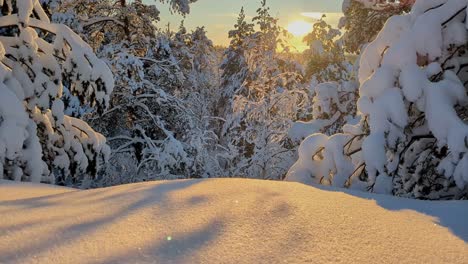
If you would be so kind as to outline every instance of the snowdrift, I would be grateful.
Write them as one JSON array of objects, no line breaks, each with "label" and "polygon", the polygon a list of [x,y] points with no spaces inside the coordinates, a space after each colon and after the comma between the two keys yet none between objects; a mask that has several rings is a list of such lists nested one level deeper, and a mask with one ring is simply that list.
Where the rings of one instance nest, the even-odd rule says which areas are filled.
[{"label": "snowdrift", "polygon": [[84,191],[41,185],[0,182],[0,263],[360,263],[468,263],[468,202],[429,202],[401,199],[393,197],[313,188],[296,183],[275,182],[235,179],[217,179],[142,183],[109,188]]}]

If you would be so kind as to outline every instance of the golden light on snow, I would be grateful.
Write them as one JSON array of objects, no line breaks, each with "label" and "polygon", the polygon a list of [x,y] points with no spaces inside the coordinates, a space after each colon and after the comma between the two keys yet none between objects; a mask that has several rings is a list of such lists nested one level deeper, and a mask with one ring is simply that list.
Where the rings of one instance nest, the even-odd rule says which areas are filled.
[{"label": "golden light on snow", "polygon": [[296,37],[304,36],[311,32],[313,27],[313,24],[301,20],[297,20],[297,21],[292,22],[287,26],[287,30],[293,35]]},{"label": "golden light on snow", "polygon": [[[421,201],[420,205],[411,206],[411,210],[396,210],[396,208],[407,208],[407,201],[401,201],[389,196],[376,196],[372,202],[355,196],[320,190],[305,185],[285,182],[260,182],[242,179],[221,179],[217,180],[172,182],[151,182],[100,189],[80,190],[42,185],[0,183],[0,263],[213,263],[233,263],[233,260],[241,259],[240,263],[301,263],[308,259],[314,259],[309,263],[330,263],[330,251],[321,249],[336,248],[339,242],[343,249],[333,253],[333,258],[348,263],[373,263],[377,259],[392,260],[404,255],[406,263],[468,263],[465,227],[457,223],[455,216],[466,209],[466,205],[444,207]],[[409,242],[413,244],[410,252],[404,247],[394,247]],[[434,225],[435,218],[445,220],[439,225]],[[239,201],[239,206],[233,206],[233,201]],[[446,252],[435,256],[434,252]],[[431,215],[426,214],[430,209]]]}]

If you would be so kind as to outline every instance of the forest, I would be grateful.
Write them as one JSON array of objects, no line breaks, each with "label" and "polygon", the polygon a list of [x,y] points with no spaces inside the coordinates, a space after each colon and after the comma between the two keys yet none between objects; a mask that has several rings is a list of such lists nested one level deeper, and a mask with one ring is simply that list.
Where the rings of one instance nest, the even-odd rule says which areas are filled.
[{"label": "forest", "polygon": [[147,264],[406,263],[468,264],[468,0],[107,0],[0,0],[0,264]]},{"label": "forest", "polygon": [[127,1],[123,0],[0,0],[1,9],[0,26],[0,171],[4,180],[43,183],[86,189],[149,181],[202,178],[243,178],[300,182],[305,184],[330,186],[425,200],[459,200],[468,198],[468,59],[467,2],[463,0],[397,1],[375,0],[343,0],[343,16],[337,29],[327,23],[322,16],[303,40],[309,48],[301,53],[287,42],[290,34],[272,13],[266,0],[259,1],[255,16],[249,17],[242,8],[228,33],[230,44],[226,47],[215,45],[203,26],[188,30],[182,22],[175,30],[160,23],[160,8],[169,8],[172,13],[190,17],[190,9],[198,0]]}]

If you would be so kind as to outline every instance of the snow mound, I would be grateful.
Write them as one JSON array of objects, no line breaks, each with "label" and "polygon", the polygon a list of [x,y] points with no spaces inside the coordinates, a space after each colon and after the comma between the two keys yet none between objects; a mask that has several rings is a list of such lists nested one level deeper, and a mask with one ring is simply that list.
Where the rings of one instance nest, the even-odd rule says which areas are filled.
[{"label": "snow mound", "polygon": [[32,183],[20,182],[11,181],[5,180],[0,179],[0,206],[4,204],[2,203],[8,201],[13,201],[23,199],[39,198],[41,197],[64,193],[69,192],[78,191],[75,189],[53,185],[40,185]]},{"label": "snow mound", "polygon": [[463,201],[451,202],[430,202],[401,199],[394,197],[319,189],[295,183],[231,179],[218,179],[143,183],[103,189],[81,191],[42,185],[0,183],[0,263],[281,263],[371,263],[377,260],[382,263],[468,263],[468,203]]}]

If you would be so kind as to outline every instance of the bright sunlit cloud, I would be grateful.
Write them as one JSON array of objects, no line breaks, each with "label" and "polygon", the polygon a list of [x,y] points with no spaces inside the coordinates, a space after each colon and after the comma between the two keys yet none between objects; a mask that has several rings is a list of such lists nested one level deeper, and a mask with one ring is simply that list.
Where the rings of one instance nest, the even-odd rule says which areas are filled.
[{"label": "bright sunlit cloud", "polygon": [[322,18],[323,14],[324,13],[316,12],[305,12],[301,13],[302,16],[314,19],[315,20],[320,20]]},{"label": "bright sunlit cloud", "polygon": [[313,27],[313,24],[303,21],[298,21],[300,20],[292,22],[287,26],[287,29],[290,33],[296,37],[304,36],[311,32]]}]

